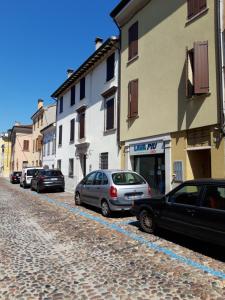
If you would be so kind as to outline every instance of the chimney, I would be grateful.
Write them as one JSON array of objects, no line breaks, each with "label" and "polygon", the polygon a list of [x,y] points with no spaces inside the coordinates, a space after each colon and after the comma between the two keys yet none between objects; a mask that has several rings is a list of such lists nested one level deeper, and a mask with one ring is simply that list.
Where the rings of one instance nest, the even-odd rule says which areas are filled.
[{"label": "chimney", "polygon": [[74,70],[72,69],[68,69],[67,72],[67,76],[68,78],[73,74]]},{"label": "chimney", "polygon": [[95,50],[99,49],[102,45],[103,43],[103,39],[102,39],[98,37],[96,37],[95,42]]},{"label": "chimney", "polygon": [[20,122],[16,121],[15,120],[14,126],[20,126],[22,124]]},{"label": "chimney", "polygon": [[38,99],[38,110],[43,107],[44,100],[40,99]]}]

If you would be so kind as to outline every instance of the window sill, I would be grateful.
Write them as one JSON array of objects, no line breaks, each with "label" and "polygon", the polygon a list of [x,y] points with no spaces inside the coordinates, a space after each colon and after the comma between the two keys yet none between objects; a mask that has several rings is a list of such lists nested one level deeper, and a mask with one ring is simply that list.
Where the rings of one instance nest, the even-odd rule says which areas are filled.
[{"label": "window sill", "polygon": [[103,134],[105,135],[109,135],[115,133],[116,132],[116,128],[111,128],[113,129],[104,130]]},{"label": "window sill", "polygon": [[139,57],[137,54],[136,56],[132,58],[129,60],[128,59],[127,66],[127,67],[138,59]]},{"label": "window sill", "polygon": [[187,100],[193,100],[201,98],[205,98],[211,96],[211,92],[207,92],[209,93],[199,94],[195,94],[190,97],[186,97]]},{"label": "window sill", "polygon": [[74,140],[70,140],[69,142],[70,146],[72,144],[74,144]]},{"label": "window sill", "polygon": [[107,78],[105,83],[108,83],[114,80],[115,80],[115,74],[112,78],[108,79]]},{"label": "window sill", "polygon": [[138,114],[137,116],[131,117],[127,117],[127,120],[125,121],[129,122],[133,121],[139,118]]},{"label": "window sill", "polygon": [[200,17],[208,12],[209,8],[206,8],[200,12],[192,17],[193,18],[187,19],[185,26],[187,26],[194,21]]}]

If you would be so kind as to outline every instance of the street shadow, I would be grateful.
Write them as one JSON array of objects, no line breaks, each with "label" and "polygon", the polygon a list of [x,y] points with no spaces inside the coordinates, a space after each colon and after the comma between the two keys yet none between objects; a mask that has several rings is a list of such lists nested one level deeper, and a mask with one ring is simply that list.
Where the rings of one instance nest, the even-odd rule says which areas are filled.
[{"label": "street shadow", "polygon": [[[109,218],[113,219],[122,218],[132,217],[134,216],[130,213],[132,212],[126,211],[121,211],[117,212],[112,212]],[[99,208],[89,205],[85,203],[82,203],[82,206],[89,210],[93,211],[97,213],[101,214],[101,210]]]}]

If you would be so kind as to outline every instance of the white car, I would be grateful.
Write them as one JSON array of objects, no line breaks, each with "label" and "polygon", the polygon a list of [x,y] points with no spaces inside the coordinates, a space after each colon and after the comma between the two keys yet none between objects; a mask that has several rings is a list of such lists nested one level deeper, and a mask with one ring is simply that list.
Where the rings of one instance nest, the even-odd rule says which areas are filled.
[{"label": "white car", "polygon": [[32,178],[33,178],[34,173],[35,175],[36,170],[40,169],[44,169],[41,167],[27,167],[22,170],[22,174],[20,180],[20,186],[24,188],[29,187],[30,187]]}]

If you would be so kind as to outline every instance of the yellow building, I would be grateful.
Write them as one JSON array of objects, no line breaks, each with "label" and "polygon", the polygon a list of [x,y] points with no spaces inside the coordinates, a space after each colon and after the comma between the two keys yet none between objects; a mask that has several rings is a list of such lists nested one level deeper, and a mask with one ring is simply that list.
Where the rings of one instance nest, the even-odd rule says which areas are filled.
[{"label": "yellow building", "polygon": [[11,149],[11,145],[10,138],[7,132],[0,135],[0,154],[1,152],[0,161],[0,175],[4,177],[9,177],[10,173],[10,167]]},{"label": "yellow building", "polygon": [[112,12],[111,15],[121,30],[121,56],[120,115],[120,137],[122,162],[122,167],[134,169],[142,174],[156,193],[168,191],[175,185],[187,179],[206,177],[225,177],[223,126],[224,122],[223,109],[220,78],[220,60],[219,49],[220,39],[218,27],[220,18],[219,1],[207,0],[198,1],[194,0],[181,1],[147,0],[122,0]]}]

